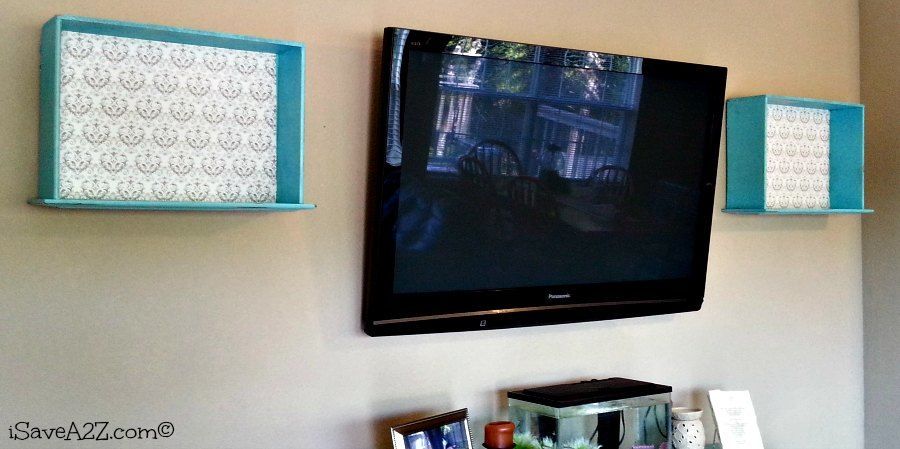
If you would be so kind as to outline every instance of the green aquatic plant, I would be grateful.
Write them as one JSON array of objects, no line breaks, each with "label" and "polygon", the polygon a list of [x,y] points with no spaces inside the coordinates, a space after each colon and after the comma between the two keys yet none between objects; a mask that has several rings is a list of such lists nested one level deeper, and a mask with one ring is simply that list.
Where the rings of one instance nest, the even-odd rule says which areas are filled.
[{"label": "green aquatic plant", "polygon": [[600,449],[602,445],[594,445],[590,443],[590,441],[582,437],[565,443],[562,447],[564,449]]},{"label": "green aquatic plant", "polygon": [[513,438],[516,449],[556,449],[554,443],[550,437],[545,437],[541,440],[529,433],[514,433]]},{"label": "green aquatic plant", "polygon": [[516,449],[543,449],[540,441],[533,435],[529,433],[520,433],[518,432],[513,434],[513,439]]}]

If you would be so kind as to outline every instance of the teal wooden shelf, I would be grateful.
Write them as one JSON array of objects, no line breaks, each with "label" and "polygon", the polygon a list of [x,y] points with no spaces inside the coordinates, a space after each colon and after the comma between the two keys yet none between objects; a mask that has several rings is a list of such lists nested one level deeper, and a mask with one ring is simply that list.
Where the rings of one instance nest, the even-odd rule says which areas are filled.
[{"label": "teal wooden shelf", "polygon": [[287,211],[315,208],[303,199],[303,152],[306,49],[302,43],[169,27],[72,16],[55,16],[43,26],[41,41],[40,155],[38,197],[28,203],[55,208],[224,211],[228,210]]},{"label": "teal wooden shelf", "polygon": [[866,214],[875,212],[871,209],[782,209],[778,210],[770,209],[732,209],[726,208],[722,210],[727,213],[737,214],[758,215],[815,215],[838,214]]},{"label": "teal wooden shelf", "polygon": [[261,212],[292,211],[316,208],[314,204],[301,203],[297,204],[291,203],[227,203],[205,202],[133,201],[62,199],[33,199],[28,202],[34,205],[65,209],[95,209],[118,210],[166,210],[189,211],[257,211]]},{"label": "teal wooden shelf", "polygon": [[[864,106],[860,104],[769,95],[729,99],[727,103],[726,170],[726,213],[776,215],[865,214],[874,212],[864,207]],[[769,145],[779,145],[779,136],[789,142],[792,136],[797,143],[785,143],[792,151],[806,153],[803,160],[799,154],[794,159],[778,159],[770,153]],[[819,199],[824,204],[799,204],[799,198],[813,188],[828,192]],[[770,116],[770,106],[789,107],[791,114],[803,114],[781,122],[775,122],[780,116]],[[819,130],[817,134],[808,114],[817,114]],[[824,178],[810,182],[807,173]],[[816,149],[815,160],[810,155],[810,147]],[[781,196],[774,200],[776,192]]]}]

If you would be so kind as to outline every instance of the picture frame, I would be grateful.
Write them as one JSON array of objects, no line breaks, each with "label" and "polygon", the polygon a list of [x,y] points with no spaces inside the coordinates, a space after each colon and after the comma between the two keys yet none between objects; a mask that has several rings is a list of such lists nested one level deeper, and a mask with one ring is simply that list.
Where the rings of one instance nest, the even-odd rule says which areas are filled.
[{"label": "picture frame", "polygon": [[473,449],[467,408],[450,412],[422,419],[397,426],[391,427],[391,436],[394,449]]}]

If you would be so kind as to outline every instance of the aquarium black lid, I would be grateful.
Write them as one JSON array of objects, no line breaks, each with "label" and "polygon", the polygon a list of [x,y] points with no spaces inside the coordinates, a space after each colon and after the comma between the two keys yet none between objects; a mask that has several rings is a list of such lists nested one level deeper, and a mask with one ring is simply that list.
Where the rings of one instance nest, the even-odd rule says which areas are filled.
[{"label": "aquarium black lid", "polygon": [[671,392],[673,387],[623,378],[610,378],[606,379],[585,381],[574,383],[555,385],[508,392],[508,398],[521,400],[557,408],[574,406],[597,402],[602,402]]}]

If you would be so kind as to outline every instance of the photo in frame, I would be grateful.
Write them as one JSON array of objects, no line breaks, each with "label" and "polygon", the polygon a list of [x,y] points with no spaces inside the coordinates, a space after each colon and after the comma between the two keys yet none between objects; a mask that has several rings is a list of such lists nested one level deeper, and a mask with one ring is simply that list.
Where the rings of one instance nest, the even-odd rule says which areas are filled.
[{"label": "photo in frame", "polygon": [[461,409],[396,426],[391,428],[392,443],[394,449],[473,449],[467,409]]}]

